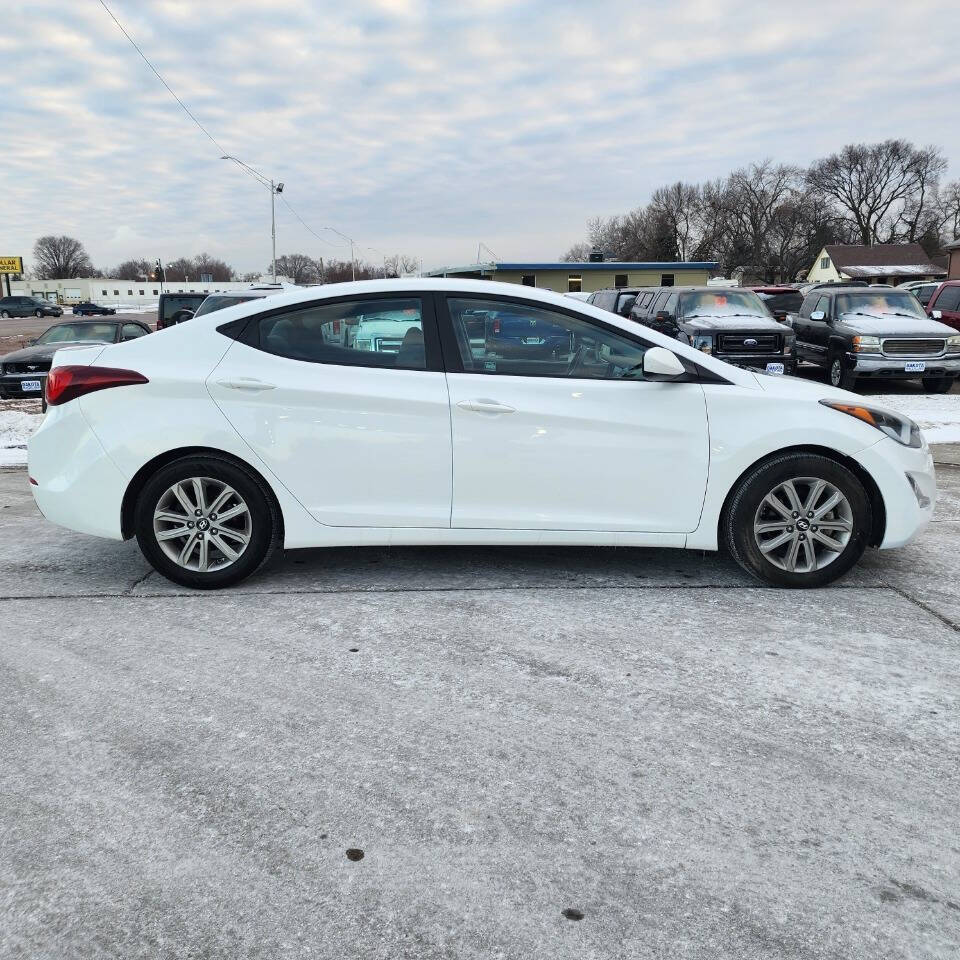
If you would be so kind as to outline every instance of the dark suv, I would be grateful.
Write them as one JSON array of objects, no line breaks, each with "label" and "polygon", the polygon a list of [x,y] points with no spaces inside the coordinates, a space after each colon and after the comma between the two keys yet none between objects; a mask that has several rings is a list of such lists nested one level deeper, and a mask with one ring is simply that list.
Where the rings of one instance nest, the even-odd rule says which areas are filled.
[{"label": "dark suv", "polygon": [[960,372],[960,335],[953,328],[928,317],[914,295],[907,290],[851,287],[812,290],[805,297],[799,313],[789,318],[797,338],[797,354],[799,358],[828,368],[831,385],[852,390],[859,378],[882,379],[921,379],[924,389],[930,393],[947,393]]},{"label": "dark suv", "polygon": [[628,316],[638,296],[645,288],[636,288],[612,288],[600,290],[591,294],[587,301],[590,304],[621,316]]},{"label": "dark suv", "polygon": [[60,317],[64,314],[62,308],[57,304],[39,297],[29,296],[11,296],[0,298],[0,317],[4,318],[33,316],[40,317],[48,316],[53,317]]},{"label": "dark suv", "polygon": [[[926,305],[926,312],[932,319],[940,321],[960,332],[960,280],[944,281],[930,297]],[[917,295],[917,290],[910,290],[913,295]]]},{"label": "dark suv", "polygon": [[666,287],[646,288],[640,293],[630,314],[630,318],[727,362],[743,367],[759,369],[769,373],[792,374],[795,369],[794,334],[790,327],[776,321],[755,293],[745,288],[696,287]]}]

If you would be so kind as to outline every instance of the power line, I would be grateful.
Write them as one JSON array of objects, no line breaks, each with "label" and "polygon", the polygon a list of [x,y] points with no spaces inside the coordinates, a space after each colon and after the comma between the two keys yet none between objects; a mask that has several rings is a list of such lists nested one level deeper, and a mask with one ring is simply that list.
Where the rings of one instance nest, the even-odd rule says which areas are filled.
[{"label": "power line", "polygon": [[[187,115],[204,134],[220,151],[222,155],[228,154],[226,150],[206,128],[192,112],[171,87],[107,5],[105,0],[99,0],[101,5],[149,68],[160,81],[177,103]],[[308,232],[318,240],[331,246],[340,245],[321,237],[309,226],[292,206],[285,197],[281,196],[281,201]],[[331,231],[350,243],[351,247],[357,243],[354,239],[329,226],[324,226],[322,229]],[[261,175],[234,157],[228,157],[255,176],[262,179]]]}]

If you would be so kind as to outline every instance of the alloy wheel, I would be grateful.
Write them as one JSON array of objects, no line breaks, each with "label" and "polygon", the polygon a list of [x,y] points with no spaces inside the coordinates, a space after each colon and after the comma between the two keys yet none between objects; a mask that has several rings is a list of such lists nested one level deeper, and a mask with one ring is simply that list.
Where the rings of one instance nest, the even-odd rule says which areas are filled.
[{"label": "alloy wheel", "polygon": [[835,358],[831,364],[830,373],[830,377],[831,385],[835,386],[839,386],[841,382],[843,373],[841,360],[839,358]]},{"label": "alloy wheel", "polygon": [[192,477],[175,482],[159,498],[153,516],[153,531],[158,544],[168,558],[181,567],[198,572],[221,570],[234,564],[247,548],[253,533],[252,518],[248,504],[237,491],[223,481],[207,477]]},{"label": "alloy wheel", "polygon": [[850,541],[854,528],[852,507],[843,492],[832,483],[817,477],[797,477],[780,483],[763,498],[754,517],[754,537],[761,554],[771,563],[782,570],[792,573],[808,573],[822,569],[837,559]]}]

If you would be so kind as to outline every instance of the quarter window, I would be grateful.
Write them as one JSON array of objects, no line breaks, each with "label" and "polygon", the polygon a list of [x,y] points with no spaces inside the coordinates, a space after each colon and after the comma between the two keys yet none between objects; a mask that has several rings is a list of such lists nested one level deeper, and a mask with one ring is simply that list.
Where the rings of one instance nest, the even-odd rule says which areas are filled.
[{"label": "quarter window", "polygon": [[260,318],[258,331],[260,348],[275,355],[308,362],[402,369],[427,369],[421,303],[419,298],[350,301],[331,304],[316,304]]},{"label": "quarter window", "polygon": [[464,372],[483,374],[601,379],[642,379],[642,362],[646,346],[578,317],[520,302],[451,298],[447,302]]},{"label": "quarter window", "polygon": [[128,323],[123,325],[121,332],[121,340],[126,341],[138,338],[145,335],[146,331],[137,324]]}]

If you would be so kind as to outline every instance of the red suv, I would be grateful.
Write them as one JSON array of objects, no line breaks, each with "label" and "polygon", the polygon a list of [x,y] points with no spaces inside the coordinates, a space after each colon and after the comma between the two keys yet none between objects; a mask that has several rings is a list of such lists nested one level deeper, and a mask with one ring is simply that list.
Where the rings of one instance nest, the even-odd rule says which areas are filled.
[{"label": "red suv", "polygon": [[[931,318],[938,319],[943,323],[960,331],[960,280],[948,280],[940,285],[927,304],[926,311]],[[941,316],[934,316],[938,311]]]}]

